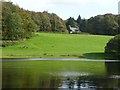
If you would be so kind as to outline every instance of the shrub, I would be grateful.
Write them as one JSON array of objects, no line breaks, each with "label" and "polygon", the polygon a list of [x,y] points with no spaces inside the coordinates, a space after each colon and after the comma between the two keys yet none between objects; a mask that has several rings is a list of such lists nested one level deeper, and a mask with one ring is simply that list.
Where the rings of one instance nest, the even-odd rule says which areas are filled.
[{"label": "shrub", "polygon": [[110,59],[120,59],[119,56],[120,58],[120,35],[117,35],[113,38],[106,44],[105,49],[105,54],[108,56],[106,57],[110,57]]}]

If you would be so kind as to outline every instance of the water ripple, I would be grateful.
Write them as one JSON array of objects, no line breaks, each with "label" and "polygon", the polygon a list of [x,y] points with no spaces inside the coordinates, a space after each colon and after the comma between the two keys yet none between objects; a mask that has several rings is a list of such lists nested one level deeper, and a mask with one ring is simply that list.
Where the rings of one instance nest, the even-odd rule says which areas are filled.
[{"label": "water ripple", "polygon": [[110,76],[110,78],[116,79],[120,79],[120,75],[114,75]]},{"label": "water ripple", "polygon": [[60,76],[68,77],[75,76],[73,77],[80,76],[85,76],[94,75],[92,73],[84,72],[55,72],[51,73],[48,73],[54,76],[57,76],[55,75]]}]

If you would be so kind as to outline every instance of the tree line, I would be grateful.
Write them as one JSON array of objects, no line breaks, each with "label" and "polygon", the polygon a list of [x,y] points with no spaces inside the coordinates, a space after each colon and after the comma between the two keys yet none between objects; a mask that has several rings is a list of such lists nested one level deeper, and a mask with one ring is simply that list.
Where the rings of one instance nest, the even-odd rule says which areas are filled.
[{"label": "tree line", "polygon": [[40,31],[47,32],[54,32],[65,33],[69,32],[67,31],[65,23],[60,17],[53,13],[49,13],[45,11],[43,12],[37,12],[26,10],[25,11],[22,7],[21,9],[18,5],[15,5],[11,2],[1,1],[0,2],[2,2],[2,40],[17,40],[22,39],[29,38],[33,35],[34,35],[35,32],[42,32]]},{"label": "tree line", "polygon": [[115,35],[120,34],[120,15],[107,14],[103,15],[98,15],[94,17],[92,17],[88,19],[82,19],[80,15],[78,17],[76,21],[75,19],[71,17],[66,20],[66,25],[69,30],[68,24],[69,25],[70,25],[74,27],[79,27],[79,29],[83,32],[84,32],[97,35]]},{"label": "tree line", "polygon": [[34,35],[35,32],[47,32],[68,33],[69,31],[69,27],[67,26],[71,25],[73,27],[79,27],[79,29],[83,32],[98,35],[116,35],[120,33],[120,15],[107,14],[103,15],[98,15],[94,17],[92,17],[88,19],[82,19],[80,15],[78,16],[77,20],[71,17],[64,21],[58,16],[54,13],[48,13],[47,11],[41,12],[37,12],[26,10],[25,10],[17,5],[15,5],[11,2],[1,1],[2,3],[2,39],[5,40],[17,40],[27,38],[29,38]]}]

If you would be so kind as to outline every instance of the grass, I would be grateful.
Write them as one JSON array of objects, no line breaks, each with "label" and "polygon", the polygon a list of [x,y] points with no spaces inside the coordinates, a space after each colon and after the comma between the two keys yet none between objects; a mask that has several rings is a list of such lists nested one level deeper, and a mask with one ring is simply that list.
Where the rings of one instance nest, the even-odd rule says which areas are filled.
[{"label": "grass", "polygon": [[[41,58],[50,57],[82,57],[86,56],[85,54],[92,53],[102,53],[104,52],[104,48],[106,44],[112,37],[110,36],[91,35],[83,35],[76,34],[62,34],[44,33],[38,33],[33,37],[25,41],[23,41],[19,44],[14,46],[4,47],[2,49],[2,56],[0,57],[7,58],[26,58],[37,57]],[[29,48],[24,48],[22,47],[26,46]]]}]

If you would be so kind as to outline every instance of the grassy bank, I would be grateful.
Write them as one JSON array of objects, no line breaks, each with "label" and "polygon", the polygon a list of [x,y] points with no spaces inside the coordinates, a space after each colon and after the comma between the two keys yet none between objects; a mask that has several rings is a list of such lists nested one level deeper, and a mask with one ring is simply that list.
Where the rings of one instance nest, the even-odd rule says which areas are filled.
[{"label": "grassy bank", "polygon": [[[107,36],[89,35],[85,35],[67,34],[61,34],[43,33],[37,33],[36,36],[32,37],[32,38],[25,41],[22,41],[20,44],[13,46],[6,47],[2,48],[2,56],[0,57],[6,58],[10,58],[8,57],[15,58],[13,57],[26,58],[37,57],[41,58],[46,57],[81,57],[85,56],[86,57],[89,56],[89,53],[102,53],[104,52],[104,48],[109,39],[113,38],[111,36]],[[87,53],[87,56],[86,55]]]}]

